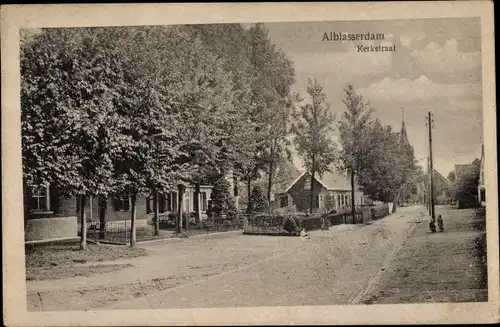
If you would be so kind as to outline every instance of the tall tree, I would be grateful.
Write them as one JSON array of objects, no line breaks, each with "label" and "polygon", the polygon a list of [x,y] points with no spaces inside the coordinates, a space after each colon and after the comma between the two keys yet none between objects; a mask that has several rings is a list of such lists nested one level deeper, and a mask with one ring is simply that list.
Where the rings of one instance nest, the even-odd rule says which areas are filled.
[{"label": "tall tree", "polygon": [[398,191],[403,183],[403,178],[399,148],[399,139],[397,133],[393,132],[390,126],[383,126],[377,118],[373,123],[367,141],[369,150],[364,157],[362,164],[358,173],[358,179],[365,194],[368,194],[372,199],[387,202],[394,201]]},{"label": "tall tree", "polygon": [[355,215],[355,179],[362,165],[366,155],[369,150],[368,143],[366,139],[368,135],[370,127],[372,110],[368,102],[364,101],[362,96],[356,93],[352,85],[349,85],[344,91],[344,100],[341,100],[345,106],[345,110],[342,119],[339,123],[340,138],[342,147],[342,152],[341,156],[344,169],[350,173],[351,185],[351,207],[353,218]]},{"label": "tall tree", "polygon": [[117,36],[115,30],[99,29],[45,29],[21,46],[21,80],[23,168],[25,182],[29,185],[38,185],[47,183],[59,190],[60,195],[71,196],[76,195],[80,197],[81,242],[80,249],[86,249],[86,235],[85,200],[87,196],[106,195],[114,191],[115,182],[113,161],[114,155],[121,147],[117,134],[116,103],[120,100],[115,90],[125,85],[119,59],[125,54],[116,44]]},{"label": "tall tree", "polygon": [[261,24],[256,24],[248,30],[251,68],[253,68],[252,93],[252,101],[255,107],[252,117],[257,124],[256,132],[261,136],[263,141],[260,151],[261,156],[256,168],[260,168],[266,172],[268,177],[267,194],[268,202],[271,198],[272,186],[272,180],[279,160],[290,155],[288,150],[289,142],[287,137],[289,133],[290,103],[290,89],[295,80],[295,71],[292,63],[285,55],[270,39],[266,28]]},{"label": "tall tree", "polygon": [[295,135],[294,140],[295,147],[298,153],[302,157],[306,169],[311,176],[310,199],[310,212],[313,213],[314,195],[314,185],[315,175],[329,171],[336,158],[336,149],[331,138],[331,133],[334,129],[334,125],[335,117],[326,101],[327,99],[322,86],[315,80],[309,79],[307,90],[311,102],[300,106],[300,110],[295,115],[295,121],[292,130]]}]

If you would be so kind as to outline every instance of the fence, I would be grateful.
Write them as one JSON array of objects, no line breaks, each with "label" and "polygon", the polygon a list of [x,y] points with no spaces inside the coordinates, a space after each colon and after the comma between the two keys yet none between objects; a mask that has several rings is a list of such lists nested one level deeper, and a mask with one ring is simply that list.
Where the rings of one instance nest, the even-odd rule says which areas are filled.
[{"label": "fence", "polygon": [[[192,235],[216,232],[220,232],[238,230],[243,228],[245,218],[243,214],[235,217],[208,217],[197,223],[194,219],[189,218],[189,223],[186,227],[186,216],[183,222],[183,227],[182,231],[188,235]],[[87,239],[97,241],[125,244],[129,241],[131,226],[131,221],[107,221],[103,227],[99,222],[89,222],[87,228]],[[155,235],[155,223],[146,219],[140,219],[136,220],[136,241],[142,241],[151,240],[161,238],[176,237],[176,217],[163,215],[159,217],[159,235]]]}]

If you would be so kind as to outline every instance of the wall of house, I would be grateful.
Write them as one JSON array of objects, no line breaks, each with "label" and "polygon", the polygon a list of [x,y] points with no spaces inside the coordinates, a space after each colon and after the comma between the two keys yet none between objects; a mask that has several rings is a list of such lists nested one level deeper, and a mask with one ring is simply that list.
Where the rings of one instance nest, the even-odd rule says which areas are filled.
[{"label": "wall of house", "polygon": [[[352,194],[350,190],[330,190],[329,193],[329,201],[327,205],[328,209],[338,209],[342,207],[347,207],[351,206],[351,196]],[[355,205],[357,206],[365,204],[365,198],[362,192],[358,191],[355,191]],[[344,200],[341,198],[344,197]],[[340,195],[340,200],[339,198]]]},{"label": "wall of house", "polygon": [[[305,174],[292,186],[288,192],[292,199],[298,212],[308,212],[310,204],[310,180],[309,175]],[[321,195],[325,197],[328,193],[326,189],[318,181],[314,180],[314,190],[313,211],[318,209],[318,196]],[[306,186],[306,180],[308,185]]]},{"label": "wall of house", "polygon": [[[25,215],[26,219],[39,218],[61,217],[68,216],[77,216],[80,222],[78,210],[78,202],[76,197],[65,198],[60,196],[55,190],[50,189],[50,210],[41,214],[35,214],[31,213],[30,202],[31,196],[29,190],[25,187],[24,194],[24,201]],[[154,214],[154,205],[153,200],[148,201],[147,197],[143,196],[137,196],[136,205],[137,220],[145,220],[152,221]],[[106,221],[110,222],[117,221],[126,221],[130,220],[131,210],[123,211],[116,210],[114,198],[110,197],[107,201],[106,217]],[[87,197],[85,208],[86,220],[99,222],[99,205],[98,197]],[[195,211],[194,188],[187,188],[184,200],[184,212],[190,213]],[[208,186],[202,186],[200,191],[206,193],[204,208],[208,208],[208,203],[210,199],[212,188]],[[202,217],[206,217],[206,211],[202,207]],[[176,204],[173,209],[176,211]],[[170,213],[170,211],[165,211],[165,213]]]},{"label": "wall of house", "polygon": [[[72,216],[77,215],[79,222],[81,218],[77,214],[77,201],[75,197],[70,198],[59,198],[59,209],[55,212],[59,215],[65,215]],[[106,213],[106,221],[117,221],[130,220],[131,215],[131,211],[119,211],[115,210],[113,198],[108,198]],[[85,208],[86,220],[99,221],[99,216],[98,197],[88,197],[86,203]],[[151,218],[147,213],[146,209],[147,209],[146,197],[138,196],[136,202],[136,206],[137,220]]]}]

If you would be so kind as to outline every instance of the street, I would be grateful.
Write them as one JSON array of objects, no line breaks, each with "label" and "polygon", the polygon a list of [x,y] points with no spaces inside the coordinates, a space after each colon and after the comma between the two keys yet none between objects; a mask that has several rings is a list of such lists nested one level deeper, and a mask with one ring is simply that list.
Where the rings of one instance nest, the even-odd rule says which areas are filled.
[{"label": "street", "polygon": [[[333,227],[328,231],[310,231],[311,239],[303,240],[296,237],[249,236],[238,233],[230,233],[175,241],[144,244],[139,245],[151,252],[150,256],[98,264],[130,264],[130,268],[88,277],[77,277],[52,281],[27,281],[28,301],[28,310],[60,311],[65,310],[190,308],[215,307],[322,305],[375,303],[374,293],[385,303],[399,303],[381,296],[392,281],[393,272],[401,268],[401,256],[411,257],[413,253],[423,253],[427,251],[431,235],[435,239],[450,237],[458,241],[457,235],[464,232],[455,223],[445,223],[446,233],[427,235],[427,220],[424,207],[399,208],[396,213],[367,225],[342,225]],[[479,272],[471,270],[465,271],[454,270],[455,277],[465,283],[470,274]],[[462,222],[473,214],[455,209]],[[444,212],[445,219],[454,213],[452,209],[438,209]],[[475,258],[471,255],[457,258],[468,263]],[[422,232],[429,238],[425,243],[414,240],[422,237]],[[430,256],[420,256],[421,260],[440,261]],[[414,301],[425,301],[419,297]],[[405,264],[415,264],[407,260]]]}]

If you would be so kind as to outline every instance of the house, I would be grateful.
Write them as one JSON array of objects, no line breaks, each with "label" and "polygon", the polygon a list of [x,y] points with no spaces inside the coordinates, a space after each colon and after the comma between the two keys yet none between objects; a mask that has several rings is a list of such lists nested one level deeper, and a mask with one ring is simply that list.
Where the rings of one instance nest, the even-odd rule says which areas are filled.
[{"label": "house", "polygon": [[[24,194],[24,207],[26,220],[59,217],[68,217],[77,216],[79,223],[80,218],[78,214],[79,200],[75,197],[71,197],[67,198],[59,195],[57,191],[49,186],[43,186],[41,187],[29,188],[25,187]],[[121,222],[130,220],[131,200],[130,196],[126,195],[122,196],[112,196],[107,199],[106,220],[107,226],[111,228]],[[136,225],[138,228],[142,227],[146,227],[154,216],[153,199],[150,197],[138,196],[136,202],[137,221]],[[176,213],[178,209],[178,196],[177,191],[159,195],[159,209],[160,215],[165,216],[171,213]],[[86,211],[86,218],[91,223],[99,221],[99,202],[97,197],[88,197],[85,205]],[[213,186],[207,185],[201,185],[199,197],[202,219],[207,217],[206,213],[208,209]],[[196,211],[195,189],[194,185],[188,185],[185,190],[184,196],[183,207],[184,212],[190,213]]]},{"label": "house", "polygon": [[480,175],[481,163],[479,159],[475,159],[471,164],[455,164],[455,193],[454,195],[457,202],[458,207],[461,208],[474,207],[478,202],[478,182]]},{"label": "house", "polygon": [[485,186],[485,164],[484,149],[484,145],[482,145],[480,163],[480,170],[478,188],[478,202],[482,205],[480,206],[485,206],[486,201]]},{"label": "house", "polygon": [[[313,211],[317,212],[350,207],[351,203],[351,187],[350,178],[344,174],[336,171],[331,172],[325,172],[323,175],[315,174],[313,199]],[[283,210],[295,210],[301,212],[308,212],[310,204],[311,176],[308,172],[304,171],[295,179],[285,191],[277,195],[277,201],[279,201],[279,208]],[[366,199],[362,192],[356,186],[355,195],[355,205],[364,205]]]}]

